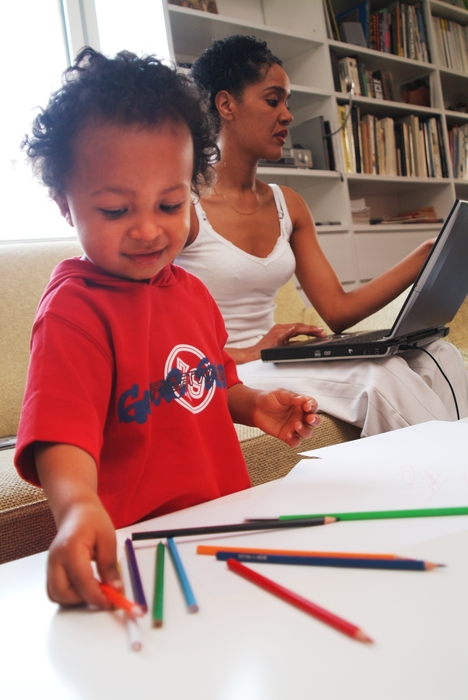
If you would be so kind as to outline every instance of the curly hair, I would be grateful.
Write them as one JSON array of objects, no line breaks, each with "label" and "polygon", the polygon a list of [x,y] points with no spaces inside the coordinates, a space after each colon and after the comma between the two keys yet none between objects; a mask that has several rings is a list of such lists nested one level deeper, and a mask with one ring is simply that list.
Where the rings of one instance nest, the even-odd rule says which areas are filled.
[{"label": "curly hair", "polygon": [[76,135],[90,123],[109,123],[128,125],[154,126],[169,120],[186,123],[191,133],[194,150],[194,162],[192,176],[192,190],[199,196],[202,189],[211,185],[215,177],[213,165],[218,157],[215,130],[209,112],[196,87],[190,79],[152,56],[139,57],[123,50],[112,59],[86,46],[78,54],[74,64],[64,72],[61,87],[51,95],[47,107],[34,119],[31,134],[24,137],[22,146],[32,164],[34,172],[49,189],[52,196],[63,192],[67,175],[72,167],[73,145]]},{"label": "curly hair", "polygon": [[192,65],[190,74],[196,84],[208,97],[211,114],[219,131],[220,125],[220,119],[215,103],[216,96],[220,91],[225,90],[240,100],[246,86],[260,82],[265,76],[272,64],[282,65],[282,61],[274,55],[268,48],[266,42],[259,41],[253,36],[233,35],[221,40],[215,40]]}]

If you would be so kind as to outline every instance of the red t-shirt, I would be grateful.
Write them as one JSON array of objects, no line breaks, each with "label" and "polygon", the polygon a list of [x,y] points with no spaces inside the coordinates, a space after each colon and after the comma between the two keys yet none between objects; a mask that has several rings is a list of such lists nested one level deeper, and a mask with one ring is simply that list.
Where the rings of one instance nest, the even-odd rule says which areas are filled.
[{"label": "red t-shirt", "polygon": [[32,334],[30,367],[18,434],[15,462],[21,476],[32,483],[39,484],[34,462],[33,443],[39,441],[73,444],[88,452],[97,463],[99,495],[116,528],[125,526],[151,515],[159,515],[250,487],[249,477],[227,404],[227,388],[239,382],[234,362],[223,349],[227,336],[221,315],[209,292],[200,280],[174,265],[168,265],[154,278],[144,281],[121,279],[105,272],[89,261],[76,258],[62,262],[54,271],[39,306]]}]

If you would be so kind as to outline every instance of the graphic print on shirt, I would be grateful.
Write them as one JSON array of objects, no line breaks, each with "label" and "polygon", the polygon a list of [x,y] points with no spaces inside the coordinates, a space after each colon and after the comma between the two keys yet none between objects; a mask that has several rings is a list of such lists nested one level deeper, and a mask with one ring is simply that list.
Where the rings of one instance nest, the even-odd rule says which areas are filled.
[{"label": "graphic print on shirt", "polygon": [[145,423],[153,405],[157,407],[163,402],[168,403],[175,401],[186,409],[195,414],[203,411],[210,402],[217,388],[226,389],[226,379],[223,364],[213,364],[205,354],[193,346],[184,344],[179,344],[173,348],[166,361],[164,369],[164,378],[151,383],[148,389],[144,389],[141,396],[139,385],[135,384],[120,395],[117,406],[118,418],[120,422],[136,422],[140,424]]}]

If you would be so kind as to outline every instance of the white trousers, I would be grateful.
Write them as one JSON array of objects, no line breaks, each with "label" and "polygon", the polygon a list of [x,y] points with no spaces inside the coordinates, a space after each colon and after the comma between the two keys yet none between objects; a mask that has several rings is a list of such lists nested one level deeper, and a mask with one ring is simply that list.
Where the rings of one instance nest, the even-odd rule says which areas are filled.
[{"label": "white trousers", "polygon": [[[315,398],[319,406],[319,410],[362,428],[362,437],[380,433],[431,420],[456,420],[457,416],[454,398],[448,383],[433,360],[422,350],[411,350],[401,355],[372,360],[309,362],[279,364],[265,363],[260,360],[238,365],[237,369],[240,378],[247,386],[263,390],[272,390],[280,387]],[[456,397],[460,418],[468,417],[468,373],[458,349],[449,342],[437,341],[424,347],[437,361],[449,379]]]}]

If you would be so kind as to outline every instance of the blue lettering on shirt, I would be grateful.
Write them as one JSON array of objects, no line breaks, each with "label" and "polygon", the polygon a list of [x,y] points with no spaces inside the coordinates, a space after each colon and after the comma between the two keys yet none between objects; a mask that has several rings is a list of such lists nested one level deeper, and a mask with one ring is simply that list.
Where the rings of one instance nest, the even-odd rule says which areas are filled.
[{"label": "blue lettering on shirt", "polygon": [[[126,423],[135,422],[142,424],[147,421],[147,417],[151,412],[151,404],[159,406],[162,400],[169,404],[173,401],[181,398],[190,393],[190,388],[195,387],[199,390],[202,382],[204,382],[204,393],[210,390],[213,385],[220,389],[225,389],[227,385],[223,364],[214,365],[205,356],[199,362],[196,368],[183,373],[179,368],[174,368],[169,371],[165,379],[151,383],[149,389],[143,390],[143,395],[139,399],[140,391],[138,384],[134,384],[131,388],[123,392],[118,399],[117,407],[118,421]],[[132,402],[128,399],[137,399]]]}]

